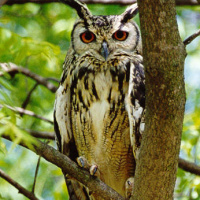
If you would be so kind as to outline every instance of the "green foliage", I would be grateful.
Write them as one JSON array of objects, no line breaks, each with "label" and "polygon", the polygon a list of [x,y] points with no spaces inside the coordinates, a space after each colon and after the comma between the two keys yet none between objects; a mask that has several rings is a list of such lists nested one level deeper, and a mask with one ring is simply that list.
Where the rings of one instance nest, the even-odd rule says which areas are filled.
[{"label": "green foliage", "polygon": [[[199,101],[200,97],[200,68],[199,61],[200,39],[199,37],[186,47],[188,55],[186,59],[185,70],[185,74],[186,88],[187,98],[185,116],[183,128],[181,148],[180,156],[185,159],[198,165],[200,164],[200,151],[199,147],[200,143],[200,120],[199,116],[200,112],[200,105]],[[200,177],[196,176],[179,169],[177,179],[176,194],[177,200],[189,200],[187,199],[196,200],[200,200]],[[180,33],[183,40],[200,29],[199,12],[200,10],[198,6],[196,7],[186,7],[177,9],[178,16],[177,16],[179,28]]]},{"label": "green foliage", "polygon": [[[46,78],[53,77],[59,79],[62,72],[62,66],[69,44],[71,31],[77,16],[75,11],[69,7],[59,3],[39,4],[28,3],[23,5],[3,6],[0,11],[0,62],[12,62]],[[25,130],[47,131],[53,133],[53,126],[46,122],[30,116],[18,114],[6,107],[0,108],[0,135],[4,134],[13,139],[13,143],[3,139],[0,140],[0,167],[15,180],[31,191],[38,157],[33,153],[17,145],[21,140],[28,145],[35,139]],[[187,102],[181,149],[181,156],[198,164],[200,159],[199,139],[200,131],[200,106],[199,102],[200,96],[200,78],[197,76],[200,71],[198,53],[200,49],[200,41],[199,38],[187,47],[188,56],[186,60],[186,68],[185,73],[187,88]],[[41,199],[46,199],[50,200],[59,199],[67,199],[67,192],[64,180],[60,169],[47,162],[42,159],[41,162],[35,190],[37,196]],[[0,105],[16,106],[21,107],[29,92],[35,86],[35,81],[21,74],[5,74],[0,80]],[[43,86],[37,86],[30,98],[27,109],[50,120],[53,120],[53,108],[55,95]],[[176,190],[176,199],[200,199],[200,178],[180,170],[179,169]],[[199,8],[184,8],[177,8],[178,16],[177,16],[181,37],[184,39],[200,28],[199,13]],[[0,199],[12,200],[17,199],[23,200],[27,198],[17,193],[19,192],[4,180],[0,179]],[[123,12],[125,8],[118,5],[88,5],[93,14],[119,14]],[[139,23],[138,15],[135,20]],[[50,144],[55,146],[54,141]],[[51,83],[58,85],[55,81]]]},{"label": "green foliage", "polygon": [[[0,36],[1,40],[0,47],[0,58],[1,62],[12,62],[46,78],[53,77],[59,79],[62,70],[62,66],[69,43],[70,33],[77,14],[68,7],[61,4],[50,4],[40,5],[29,3],[23,5],[3,6],[0,12]],[[46,131],[53,132],[53,126],[47,122],[25,115],[21,116],[8,108],[4,107],[0,109],[0,133],[8,136],[13,139],[13,144],[3,139],[0,140],[0,165],[3,170],[22,185],[31,191],[34,179],[34,175],[38,157],[29,151],[16,145],[22,141],[29,146],[34,139],[26,130]],[[41,199],[65,199],[67,192],[62,173],[58,168],[46,162],[42,159],[36,184],[36,195]],[[16,74],[12,76],[5,74],[5,76],[0,78],[0,104],[21,107],[29,92],[35,86],[35,81],[21,74]],[[53,108],[55,95],[43,86],[37,86],[31,95],[29,103],[26,109],[30,110],[37,114],[49,119],[53,121]],[[5,181],[1,179],[0,190],[1,199],[27,199],[22,195],[20,195],[16,189]],[[51,83],[58,85],[55,81]],[[54,142],[50,143],[55,146]]]}]

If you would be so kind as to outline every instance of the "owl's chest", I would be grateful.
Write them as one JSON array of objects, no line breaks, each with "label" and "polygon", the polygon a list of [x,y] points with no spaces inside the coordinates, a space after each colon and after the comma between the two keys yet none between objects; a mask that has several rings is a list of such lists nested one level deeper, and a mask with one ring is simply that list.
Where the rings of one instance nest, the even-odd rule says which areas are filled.
[{"label": "owl's chest", "polygon": [[75,139],[80,154],[87,154],[87,157],[95,157],[102,152],[102,147],[105,147],[105,151],[110,152],[114,146],[120,145],[122,149],[129,148],[130,141],[129,130],[129,123],[128,114],[126,110],[125,102],[128,91],[128,84],[129,86],[128,78],[126,78],[126,71],[122,71],[118,72],[110,68],[106,69],[106,70],[102,68],[102,70],[96,71],[85,71],[84,75],[80,76],[80,71],[76,73],[79,78],[76,82],[76,88],[74,85],[72,80],[71,83],[71,88],[70,92],[71,104],[71,117],[73,121],[72,126]]},{"label": "owl's chest", "polygon": [[[128,87],[129,83],[128,81],[129,77],[126,77],[126,73],[123,71],[119,73],[111,69],[106,69],[108,70],[94,71],[89,71],[85,73],[82,77],[78,76],[79,77],[77,81],[76,86],[73,92],[71,93],[77,97],[78,97],[78,102],[84,106],[85,106],[89,107],[91,103],[99,101],[108,101],[108,103],[116,102],[117,103],[124,101],[125,96],[128,92]],[[71,81],[72,83],[72,87],[73,85],[73,81]]]},{"label": "owl's chest", "polygon": [[72,83],[71,87],[74,87],[70,94],[72,106],[71,107],[73,111],[75,116],[80,116],[81,120],[80,122],[80,126],[83,126],[83,121],[86,123],[92,125],[88,128],[93,130],[93,135],[99,135],[108,128],[108,123],[112,118],[114,114],[117,119],[121,117],[119,113],[121,112],[121,114],[125,113],[127,114],[125,107],[125,99],[128,92],[128,82],[125,78],[125,74],[119,74],[112,72],[113,71],[108,69],[106,70],[102,70],[98,72],[92,71],[94,72],[86,72],[82,77],[77,80],[76,87],[73,86],[73,81],[70,82]]}]

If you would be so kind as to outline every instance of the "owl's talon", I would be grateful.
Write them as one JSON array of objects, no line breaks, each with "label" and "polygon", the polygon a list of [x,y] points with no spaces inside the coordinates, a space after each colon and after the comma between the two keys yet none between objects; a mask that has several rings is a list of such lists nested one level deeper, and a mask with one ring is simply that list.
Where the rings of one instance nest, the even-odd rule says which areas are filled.
[{"label": "owl's talon", "polygon": [[125,183],[125,189],[126,195],[126,199],[130,199],[130,197],[131,197],[133,193],[134,181],[134,177],[131,177],[127,179]]},{"label": "owl's talon", "polygon": [[84,162],[82,158],[79,159],[81,166],[82,167],[84,168]]},{"label": "owl's talon", "polygon": [[77,158],[77,162],[80,167],[87,169],[89,168],[89,166],[87,160],[83,157],[81,156]]},{"label": "owl's talon", "polygon": [[77,158],[77,162],[79,166],[89,171],[92,176],[98,176],[99,174],[98,172],[97,174],[98,166],[96,164],[92,165],[88,163],[87,159],[86,159],[82,156],[81,156]]},{"label": "owl's talon", "polygon": [[91,175],[94,175],[92,176],[96,175],[97,169],[98,171],[98,166],[97,165],[93,165],[89,168],[91,169],[89,170]]}]

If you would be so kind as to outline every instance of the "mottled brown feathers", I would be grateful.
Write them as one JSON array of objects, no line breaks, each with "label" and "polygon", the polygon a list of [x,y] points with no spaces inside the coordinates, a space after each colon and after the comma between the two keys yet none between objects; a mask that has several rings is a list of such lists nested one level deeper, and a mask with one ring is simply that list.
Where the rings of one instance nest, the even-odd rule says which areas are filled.
[{"label": "mottled brown feathers", "polygon": [[[137,7],[133,6],[127,9],[122,15],[114,16],[93,16],[89,11],[85,5],[78,4],[81,10],[77,9],[80,19],[75,24],[72,32],[70,49],[67,54],[63,68],[63,73],[59,87],[56,95],[55,108],[55,128],[59,150],[70,157],[74,160],[80,156],[84,157],[87,161],[89,166],[98,166],[98,173],[98,177],[124,197],[131,192],[129,186],[126,192],[127,180],[134,176],[135,166],[141,140],[141,134],[144,128],[145,85],[142,57],[138,52],[141,52],[141,39],[139,29],[135,22],[129,20],[137,13]],[[88,189],[81,184],[70,178],[66,180],[71,199],[82,199],[79,194],[84,194],[85,198],[102,199],[89,193]],[[81,34],[86,33],[92,33],[87,35],[87,44],[81,38]],[[117,37],[113,37],[116,31],[120,31]],[[123,38],[123,33],[127,36]],[[94,173],[97,169],[96,167]]]}]

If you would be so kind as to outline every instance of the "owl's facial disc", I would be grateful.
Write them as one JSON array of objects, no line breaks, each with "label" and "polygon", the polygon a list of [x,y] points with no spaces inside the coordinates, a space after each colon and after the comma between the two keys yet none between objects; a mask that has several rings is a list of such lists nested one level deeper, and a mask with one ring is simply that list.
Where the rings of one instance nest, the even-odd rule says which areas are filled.
[{"label": "owl's facial disc", "polygon": [[[85,22],[80,18],[74,26],[72,33],[72,46],[75,52],[79,55],[83,55],[87,54],[95,57],[96,59],[107,62],[107,61],[120,52],[124,52],[132,54],[133,52],[137,51],[140,44],[140,36],[138,28],[134,21],[126,21],[123,16],[127,19],[130,13],[126,12],[121,15],[97,16],[92,16],[89,18],[90,20],[86,26]],[[124,18],[123,23],[121,22]]]}]

